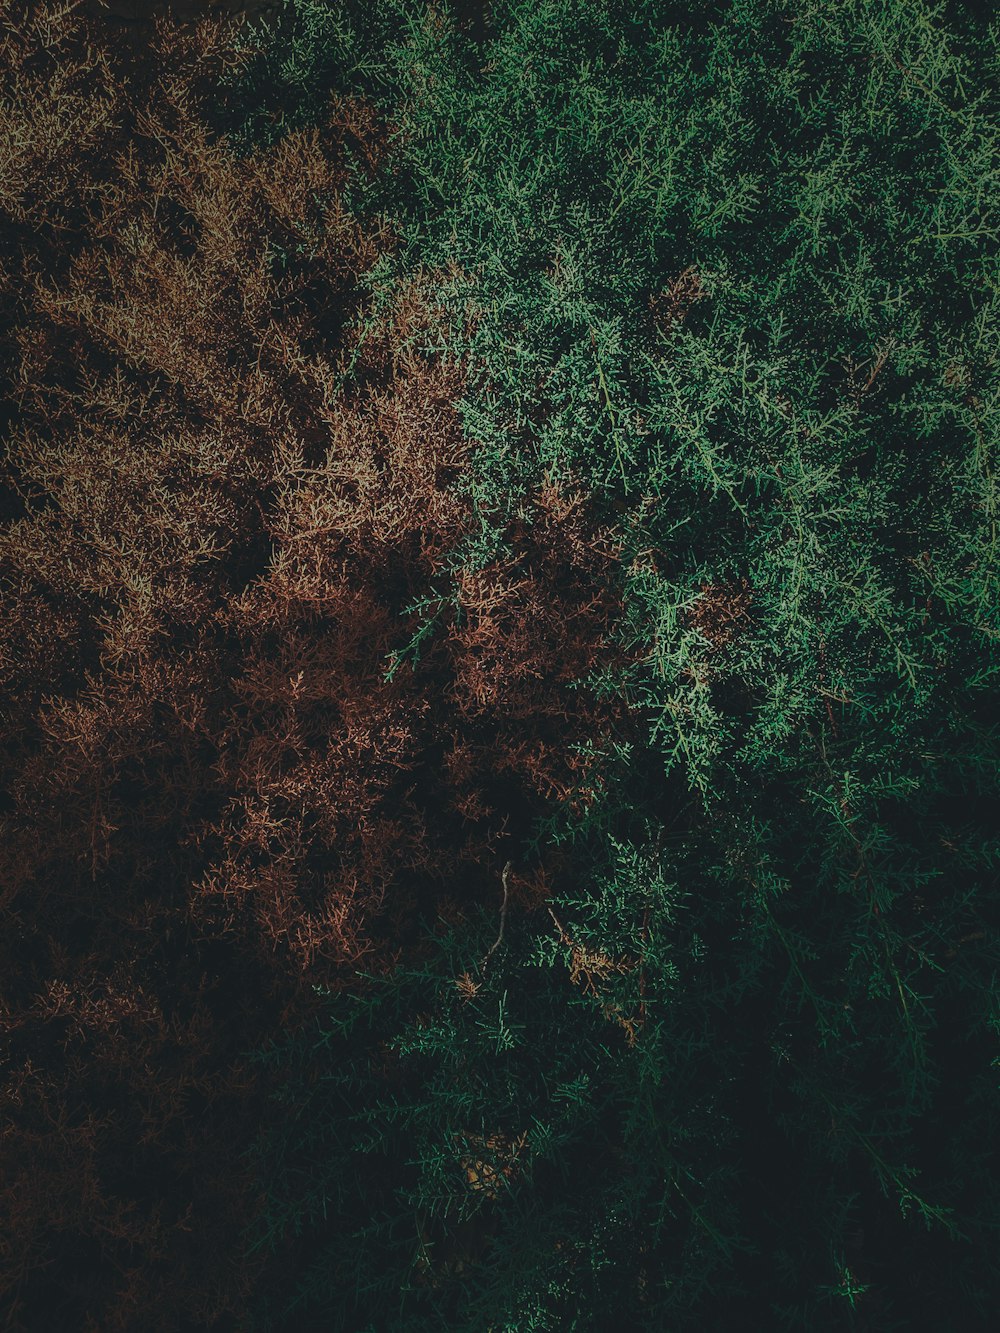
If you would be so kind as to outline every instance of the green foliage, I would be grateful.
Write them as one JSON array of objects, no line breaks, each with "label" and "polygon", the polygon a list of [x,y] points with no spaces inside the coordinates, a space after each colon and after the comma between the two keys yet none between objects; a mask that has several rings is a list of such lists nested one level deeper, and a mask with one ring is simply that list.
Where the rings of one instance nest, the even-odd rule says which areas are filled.
[{"label": "green foliage", "polygon": [[[397,132],[393,173],[355,182],[356,206],[387,210],[403,244],[369,279],[376,304],[416,271],[437,274],[449,354],[469,368],[464,428],[476,447],[466,482],[478,527],[449,557],[452,578],[493,561],[543,478],[573,479],[621,540],[619,646],[627,660],[591,680],[642,722],[611,756],[615,775],[586,814],[553,814],[523,855],[567,847],[578,873],[554,907],[555,938],[542,910],[507,936],[503,959],[469,1000],[453,989],[486,947],[468,924],[438,945],[426,972],[398,977],[354,1003],[366,1017],[335,1046],[294,1048],[313,1091],[286,1144],[269,1146],[276,1237],[316,1212],[285,1165],[292,1143],[312,1181],[338,1181],[337,1264],[322,1260],[297,1297],[330,1327],[600,1328],[626,1313],[634,1327],[978,1328],[996,1307],[998,1196],[987,1147],[996,1129],[998,619],[998,25],[954,18],[942,4],[755,0],[694,8],[553,1],[496,4],[487,35],[468,33],[443,10],[395,0],[371,16],[310,1],[289,4],[246,89],[248,137],[279,102],[293,124],[309,121],[335,86],[374,97]],[[474,1119],[478,1135],[526,1133],[523,1174],[495,1201],[482,1249],[447,1274],[415,1249],[426,1214],[457,1244],[470,1212],[452,1142]],[[407,1093],[392,1103],[366,1060],[388,1033]],[[401,1184],[369,1184],[357,1164],[363,1144]],[[600,982],[585,986],[577,949],[606,959]],[[347,1274],[383,1284],[348,1299]]]},{"label": "green foliage", "polygon": [[[322,1327],[359,1329],[374,1310],[379,1328],[531,1329],[610,1327],[626,1313],[636,1322],[672,1311],[719,1274],[715,1244],[732,1218],[718,1189],[728,1170],[711,1162],[711,1145],[690,1125],[675,1137],[664,1128],[711,1091],[701,1085],[705,1061],[689,1048],[682,1082],[664,1080],[665,1065],[680,1068],[676,1026],[663,1023],[673,999],[686,1007],[705,984],[698,963],[688,958],[687,994],[673,952],[687,952],[662,936],[648,993],[638,953],[647,934],[679,918],[682,896],[651,868],[630,862],[621,865],[622,882],[605,885],[607,921],[596,899],[589,904],[587,925],[565,924],[536,939],[517,931],[498,954],[463,973],[471,945],[487,951],[491,922],[436,939],[426,965],[374,983],[365,995],[331,1000],[330,1021],[311,1043],[295,1040],[260,1057],[286,1071],[285,1095],[304,1131],[290,1160],[286,1141],[261,1145],[274,1207],[258,1244],[321,1217],[324,1241],[285,1316],[299,1325],[312,1314]],[[629,931],[617,908],[629,908],[638,873],[646,909]],[[646,1015],[665,1040],[635,1045]],[[622,941],[632,945],[631,953],[608,952]]]}]

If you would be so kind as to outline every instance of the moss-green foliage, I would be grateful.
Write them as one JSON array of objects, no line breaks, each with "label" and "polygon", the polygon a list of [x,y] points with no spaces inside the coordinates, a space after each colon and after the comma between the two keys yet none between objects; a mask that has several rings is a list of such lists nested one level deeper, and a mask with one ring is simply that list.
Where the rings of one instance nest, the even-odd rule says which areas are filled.
[{"label": "moss-green foliage", "polygon": [[[578,869],[552,910],[513,921],[482,977],[491,926],[467,924],[437,944],[424,972],[399,977],[359,1001],[331,1001],[331,1038],[284,1053],[302,1110],[263,1152],[276,1240],[312,1219],[322,1194],[334,1232],[282,1327],[505,1330],[614,1328],[977,1329],[997,1310],[998,1183],[989,1148],[997,1127],[998,612],[998,27],[924,0],[742,0],[730,5],[498,3],[484,25],[411,3],[350,7],[295,0],[262,48],[243,98],[248,139],[311,119],[335,85],[375,95],[398,132],[394,173],[355,185],[359,201],[393,213],[404,244],[371,280],[375,309],[413,270],[438,271],[449,332],[441,348],[470,367],[465,427],[477,444],[470,481],[480,529],[452,558],[453,574],[493,559],[531,487],[546,475],[580,482],[620,534],[625,668],[605,671],[600,688],[627,700],[643,727],[611,755],[615,777],[585,815],[554,814],[523,858],[567,848]],[[528,1135],[499,1199],[468,1188],[457,1135]],[[459,1268],[468,1211],[490,1215]],[[380,1074],[371,1060],[380,1033],[396,1053]],[[424,1254],[431,1217],[444,1258]],[[579,954],[604,959],[588,983]],[[465,972],[481,989],[466,996],[454,981]]]}]

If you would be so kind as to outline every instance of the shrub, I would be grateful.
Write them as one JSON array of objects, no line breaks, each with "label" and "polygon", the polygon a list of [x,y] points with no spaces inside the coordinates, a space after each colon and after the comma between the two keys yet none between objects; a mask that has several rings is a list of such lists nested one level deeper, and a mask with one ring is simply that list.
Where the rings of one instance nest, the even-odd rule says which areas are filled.
[{"label": "shrub", "polygon": [[[294,0],[277,29],[264,29],[241,82],[246,142],[311,120],[331,89],[366,90],[395,126],[392,171],[351,187],[358,206],[390,217],[403,242],[372,274],[377,303],[419,271],[436,273],[447,348],[468,370],[461,418],[474,449],[461,482],[474,522],[448,557],[441,592],[456,607],[495,565],[542,479],[579,484],[621,553],[611,583],[623,609],[588,680],[632,722],[589,746],[606,764],[599,799],[552,810],[534,827],[534,844],[573,867],[554,888],[555,938],[541,909],[489,964],[490,1004],[506,990],[528,1035],[498,1070],[445,976],[478,986],[484,931],[443,948],[439,990],[420,1002],[432,1063],[401,1000],[390,1025],[411,1083],[396,1103],[378,1064],[354,1064],[353,1102],[313,1099],[305,1135],[291,1125],[269,1146],[274,1164],[301,1150],[320,1179],[364,1143],[385,1145],[387,1201],[369,1210],[363,1184],[336,1215],[375,1288],[344,1303],[345,1272],[318,1266],[294,1309],[347,1327],[605,1328],[625,1309],[636,1327],[985,1328],[998,1288],[990,1238],[997,1224],[997,1186],[984,1149],[995,1129],[996,729],[996,25],[936,4],[718,4],[497,3],[485,32],[465,29],[446,7],[397,2],[376,11]],[[427,1291],[419,1216],[444,1196],[425,1144],[450,1157],[449,1191],[462,1195],[462,1161],[493,1140],[499,1168],[533,1118],[554,1124],[556,1088],[574,1067],[589,1079],[588,1104],[629,1126],[624,1160],[646,1174],[624,1213],[612,1207],[608,1172],[593,1167],[595,1199],[530,1183],[549,1150],[529,1129],[492,1239],[442,1305]],[[564,997],[579,994],[581,954],[642,959],[647,1021],[608,1064],[595,1056],[592,1020],[538,992],[523,970],[562,939]],[[664,918],[621,952],[613,942],[645,917],[649,874],[621,878],[621,858],[684,888],[684,922]],[[268,1172],[274,1233],[299,1226],[293,1183]],[[559,1206],[561,1219],[527,1253],[510,1249],[520,1224]],[[575,1122],[559,1161],[593,1163],[599,1152],[589,1122]],[[294,1058],[339,1087],[341,1055],[306,1044]],[[347,1022],[349,1000],[330,1000],[331,1023]],[[436,623],[426,617],[421,646],[430,651]],[[609,1219],[597,1241],[591,1203]],[[568,1278],[566,1251],[587,1256]]]},{"label": "shrub", "polygon": [[241,1238],[261,1199],[243,1154],[272,1114],[268,1080],[244,1054],[308,1021],[319,982],[333,989],[422,949],[428,921],[493,900],[496,856],[541,811],[585,785],[600,761],[572,754],[567,741],[607,733],[622,710],[570,686],[595,660],[616,607],[604,573],[610,561],[569,487],[538,487],[538,524],[511,534],[511,550],[440,615],[450,632],[425,653],[403,652],[421,624],[411,604],[433,605],[444,558],[469,526],[468,502],[454,487],[469,455],[456,406],[465,376],[459,361],[433,354],[438,323],[431,275],[419,275],[374,310],[363,278],[395,242],[386,223],[354,217],[344,196],[349,174],[379,169],[387,130],[363,98],[334,98],[320,122],[239,158],[208,120],[207,94],[239,59],[229,27],[160,25],[145,55],[115,43],[75,5],[3,6],[3,317],[12,353],[2,373],[7,432],[0,556],[4,947],[2,997],[6,1042],[2,1278],[9,1329],[245,1328],[270,1279],[266,1256],[244,1257]]}]

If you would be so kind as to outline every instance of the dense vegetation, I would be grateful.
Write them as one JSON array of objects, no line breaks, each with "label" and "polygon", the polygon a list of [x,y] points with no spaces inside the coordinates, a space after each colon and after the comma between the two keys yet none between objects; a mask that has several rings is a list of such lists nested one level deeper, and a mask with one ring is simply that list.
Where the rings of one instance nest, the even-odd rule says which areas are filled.
[{"label": "dense vegetation", "polygon": [[451,8],[408,0],[296,0],[245,25],[161,26],[151,46],[125,50],[78,7],[3,3],[2,324],[6,333],[2,575],[4,1022],[7,1034],[2,1267],[10,1328],[327,1330],[987,1329],[1000,1303],[997,1048],[1000,695],[998,691],[998,24],[929,0],[746,0],[692,5],[549,0]]}]

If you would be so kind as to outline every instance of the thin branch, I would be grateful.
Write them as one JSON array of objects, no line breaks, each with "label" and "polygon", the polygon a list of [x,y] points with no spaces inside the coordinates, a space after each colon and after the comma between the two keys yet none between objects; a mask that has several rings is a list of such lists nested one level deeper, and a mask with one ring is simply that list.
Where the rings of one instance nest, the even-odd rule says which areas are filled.
[{"label": "thin branch", "polygon": [[509,877],[512,866],[512,862],[508,860],[504,867],[502,874],[503,896],[500,917],[498,935],[483,959],[480,968],[481,972],[485,973],[487,965],[492,956],[502,943],[504,934],[509,902]]}]

